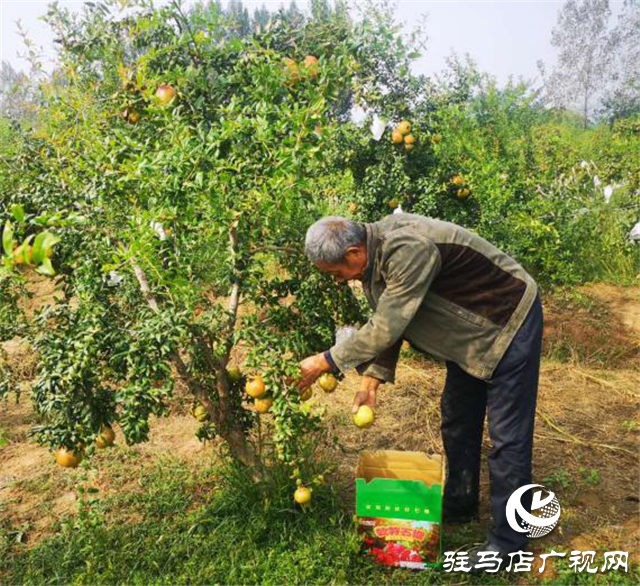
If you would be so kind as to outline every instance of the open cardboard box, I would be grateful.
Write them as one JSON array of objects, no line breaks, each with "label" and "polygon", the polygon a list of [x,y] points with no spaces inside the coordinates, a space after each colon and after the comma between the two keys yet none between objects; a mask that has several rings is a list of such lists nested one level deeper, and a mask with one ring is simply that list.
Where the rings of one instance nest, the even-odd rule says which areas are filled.
[{"label": "open cardboard box", "polygon": [[385,450],[362,452],[356,471],[356,516],[358,531],[363,540],[363,551],[377,562],[391,566],[423,569],[440,566],[441,545],[442,499],[445,476],[445,462],[442,456],[416,452]]}]

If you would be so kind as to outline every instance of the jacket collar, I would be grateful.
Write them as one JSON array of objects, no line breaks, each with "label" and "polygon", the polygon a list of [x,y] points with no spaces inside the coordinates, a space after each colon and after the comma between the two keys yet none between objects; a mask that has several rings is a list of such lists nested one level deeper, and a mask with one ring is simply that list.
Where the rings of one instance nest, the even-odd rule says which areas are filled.
[{"label": "jacket collar", "polygon": [[367,265],[363,277],[362,282],[365,283],[370,281],[375,266],[379,244],[379,231],[377,226],[372,223],[365,223],[367,256]]}]

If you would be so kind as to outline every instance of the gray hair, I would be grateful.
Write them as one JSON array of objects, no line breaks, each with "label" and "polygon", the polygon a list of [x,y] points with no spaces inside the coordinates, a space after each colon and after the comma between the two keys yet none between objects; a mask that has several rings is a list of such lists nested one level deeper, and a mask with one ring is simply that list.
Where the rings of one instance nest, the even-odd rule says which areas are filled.
[{"label": "gray hair", "polygon": [[305,243],[305,255],[314,263],[321,262],[331,264],[342,262],[348,248],[366,244],[366,231],[363,225],[348,219],[338,216],[327,216],[314,223],[307,231]]}]

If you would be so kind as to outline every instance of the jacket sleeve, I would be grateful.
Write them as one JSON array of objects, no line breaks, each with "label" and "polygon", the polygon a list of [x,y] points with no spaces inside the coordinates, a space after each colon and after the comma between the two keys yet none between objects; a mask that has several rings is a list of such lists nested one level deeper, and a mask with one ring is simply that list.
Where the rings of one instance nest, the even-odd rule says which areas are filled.
[{"label": "jacket sleeve", "polygon": [[393,234],[382,243],[380,263],[381,272],[387,286],[379,298],[374,315],[359,331],[347,340],[332,347],[330,353],[339,370],[345,372],[380,355],[398,341],[417,311],[429,287],[440,269],[441,263],[439,251],[432,241],[411,229],[406,229]]},{"label": "jacket sleeve", "polygon": [[392,345],[382,352],[373,360],[362,364],[357,367],[357,370],[360,375],[373,377],[385,382],[395,383],[395,372],[402,344],[402,337]]}]

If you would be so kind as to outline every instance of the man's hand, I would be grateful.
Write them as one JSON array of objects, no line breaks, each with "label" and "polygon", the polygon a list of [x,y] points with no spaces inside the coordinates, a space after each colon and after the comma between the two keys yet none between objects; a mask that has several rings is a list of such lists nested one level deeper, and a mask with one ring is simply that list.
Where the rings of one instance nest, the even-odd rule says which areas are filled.
[{"label": "man's hand", "polygon": [[381,381],[377,378],[366,376],[362,376],[361,389],[355,396],[352,408],[352,413],[356,413],[361,405],[366,405],[374,409],[376,405],[376,393]]},{"label": "man's hand", "polygon": [[300,364],[301,378],[298,382],[298,389],[303,390],[313,384],[320,375],[331,370],[331,367],[322,353],[304,359]]}]

